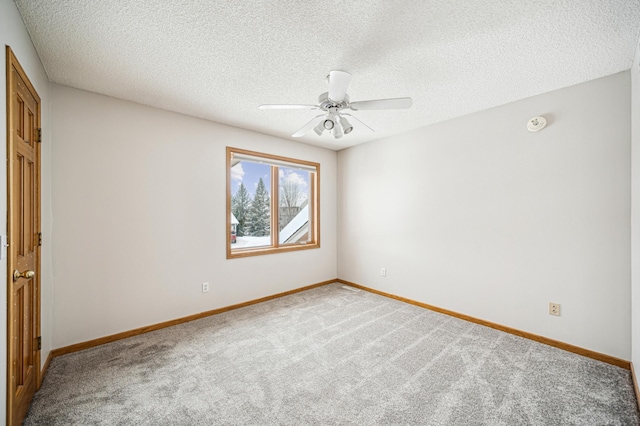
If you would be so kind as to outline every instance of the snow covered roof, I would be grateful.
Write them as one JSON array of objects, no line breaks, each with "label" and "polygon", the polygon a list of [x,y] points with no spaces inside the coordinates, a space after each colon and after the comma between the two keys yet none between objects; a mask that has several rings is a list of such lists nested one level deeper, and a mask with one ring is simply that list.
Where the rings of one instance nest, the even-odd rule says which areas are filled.
[{"label": "snow covered roof", "polygon": [[240,223],[239,222],[233,213],[231,213],[231,223],[232,225],[236,225]]},{"label": "snow covered roof", "polygon": [[296,235],[300,229],[307,225],[309,216],[308,203],[280,232],[280,239],[286,242],[290,242],[291,237]]}]

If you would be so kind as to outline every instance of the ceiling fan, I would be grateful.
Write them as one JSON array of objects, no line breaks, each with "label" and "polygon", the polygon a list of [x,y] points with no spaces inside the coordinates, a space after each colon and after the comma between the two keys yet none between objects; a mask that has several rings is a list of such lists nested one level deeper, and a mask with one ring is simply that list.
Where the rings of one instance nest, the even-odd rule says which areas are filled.
[{"label": "ceiling fan", "polygon": [[412,99],[408,97],[351,102],[346,92],[352,77],[348,72],[332,70],[327,77],[329,87],[327,92],[321,94],[318,99],[318,105],[296,104],[264,104],[259,106],[260,110],[275,109],[297,109],[322,110],[323,113],[313,118],[292,135],[292,137],[301,137],[312,129],[319,137],[326,130],[331,132],[335,139],[339,139],[345,134],[349,134],[353,129],[350,119],[374,131],[374,130],[355,117],[342,111],[349,109],[354,111],[363,110],[402,109],[410,108],[412,104]]}]

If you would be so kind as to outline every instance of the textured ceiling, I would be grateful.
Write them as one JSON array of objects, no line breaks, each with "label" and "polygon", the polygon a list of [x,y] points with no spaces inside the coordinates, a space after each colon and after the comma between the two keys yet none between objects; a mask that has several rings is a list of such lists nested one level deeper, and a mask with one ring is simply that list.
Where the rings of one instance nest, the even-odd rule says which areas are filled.
[{"label": "textured ceiling", "polygon": [[[319,112],[299,110],[258,110],[258,105],[266,103],[316,104],[318,95],[327,90],[326,77],[330,70],[345,70],[353,75],[348,93],[352,101],[412,96],[413,108],[405,110],[351,112],[377,131],[358,128],[338,141],[328,134],[317,136],[312,132],[298,141],[337,150],[629,69],[640,32],[640,0],[399,0],[302,2],[298,0],[227,1],[105,0],[15,0],[48,74],[53,82],[243,128],[287,138]],[[544,111],[530,111],[533,116]]]}]

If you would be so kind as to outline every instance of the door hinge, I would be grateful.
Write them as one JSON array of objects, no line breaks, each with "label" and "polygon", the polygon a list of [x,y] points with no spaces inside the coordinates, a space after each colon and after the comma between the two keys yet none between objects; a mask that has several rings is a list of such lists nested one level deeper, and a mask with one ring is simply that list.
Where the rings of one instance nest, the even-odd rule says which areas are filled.
[{"label": "door hinge", "polygon": [[41,128],[37,128],[36,142],[39,143],[41,143],[42,140],[41,139],[42,135]]},{"label": "door hinge", "polygon": [[41,336],[38,336],[37,339],[37,349],[40,350],[41,350]]},{"label": "door hinge", "polygon": [[38,237],[37,244],[38,246],[42,246],[42,234],[40,231],[37,236]]}]

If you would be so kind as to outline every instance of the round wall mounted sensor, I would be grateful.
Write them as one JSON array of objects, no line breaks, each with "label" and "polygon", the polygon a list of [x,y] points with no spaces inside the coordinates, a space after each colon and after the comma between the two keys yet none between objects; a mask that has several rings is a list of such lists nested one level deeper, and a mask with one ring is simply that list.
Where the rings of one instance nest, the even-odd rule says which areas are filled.
[{"label": "round wall mounted sensor", "polygon": [[537,116],[529,120],[527,124],[527,129],[531,132],[537,132],[541,130],[546,126],[547,122],[545,118],[541,116]]}]

